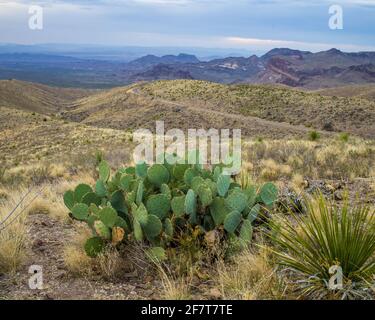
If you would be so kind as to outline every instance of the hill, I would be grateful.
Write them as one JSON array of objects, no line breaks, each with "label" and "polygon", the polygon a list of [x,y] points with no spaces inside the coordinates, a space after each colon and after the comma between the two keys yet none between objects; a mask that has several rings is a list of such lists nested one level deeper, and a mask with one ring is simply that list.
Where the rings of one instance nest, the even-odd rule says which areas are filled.
[{"label": "hill", "polygon": [[260,136],[273,138],[294,137],[306,137],[307,133],[315,128],[325,135],[330,135],[334,132],[346,132],[368,138],[375,138],[375,102],[369,99],[373,93],[373,87],[347,87],[313,92],[309,92],[278,85],[254,85],[248,84],[226,85],[204,81],[188,80],[180,80],[145,82],[104,91],[91,91],[50,87],[38,84],[12,80],[10,81],[0,81],[0,107],[15,109],[49,115],[60,115],[67,120],[97,127],[130,131],[142,128],[155,129],[155,121],[164,120],[167,129],[178,128],[185,130],[189,128],[203,129],[216,128],[240,128],[245,136]]},{"label": "hill", "polygon": [[203,81],[185,80],[161,81],[149,83],[143,83],[99,93],[80,100],[64,112],[63,116],[71,120],[78,121],[95,126],[121,129],[154,128],[156,120],[165,120],[167,128],[241,128],[244,135],[275,137],[296,136],[304,135],[313,128],[323,131],[327,134],[332,131],[339,132],[347,132],[370,138],[375,138],[375,103],[363,98],[328,97],[318,93],[312,93],[280,86],[262,85],[225,85]]},{"label": "hill", "polygon": [[251,116],[276,122],[285,122],[296,126],[301,125],[327,131],[348,132],[366,137],[375,138],[375,103],[364,98],[332,97],[324,96],[318,93],[303,91],[280,86],[250,85],[234,85],[230,86],[199,81],[173,81],[171,82],[156,82],[143,86],[142,91],[155,98],[170,100],[187,104],[193,104],[202,109],[220,110],[229,114],[236,114],[244,116]]},{"label": "hill", "polygon": [[349,97],[357,97],[367,99],[373,101],[375,101],[375,85],[354,85],[350,86],[346,86],[319,90],[317,92],[323,95],[328,96]]},{"label": "hill", "polygon": [[70,89],[51,87],[45,85],[15,80],[0,80],[0,107],[5,107],[41,113],[44,114],[53,114],[58,112],[68,104],[77,99],[89,94],[87,91],[79,89]]}]

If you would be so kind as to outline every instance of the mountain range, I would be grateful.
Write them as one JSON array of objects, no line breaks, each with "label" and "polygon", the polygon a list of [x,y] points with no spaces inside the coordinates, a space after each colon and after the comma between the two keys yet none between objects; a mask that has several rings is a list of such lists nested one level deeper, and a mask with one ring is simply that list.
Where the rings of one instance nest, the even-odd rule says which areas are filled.
[{"label": "mountain range", "polygon": [[[131,76],[132,81],[147,81],[160,79],[160,75],[170,80],[176,74],[178,79],[182,74],[185,79],[197,79],[229,84],[236,83],[262,83],[281,84],[296,87],[302,87],[310,89],[329,88],[344,85],[374,83],[375,79],[375,52],[345,53],[336,49],[315,53],[281,48],[275,49],[260,57],[254,55],[247,58],[239,57],[232,57],[204,62],[182,63],[184,62],[165,63],[163,57],[152,64],[148,64],[146,70]],[[161,68],[161,64],[167,64],[169,68]]]},{"label": "mountain range", "polygon": [[8,53],[0,54],[0,79],[14,79],[33,81],[56,86],[92,88],[107,88],[130,84],[135,82],[144,81],[181,79],[202,80],[226,84],[252,83],[257,84],[278,84],[309,89],[321,89],[354,84],[359,85],[375,83],[375,52],[348,53],[335,49],[315,53],[284,48],[276,48],[261,56],[253,55],[249,57],[228,57],[204,61],[200,61],[196,56],[188,54],[168,55],[161,56],[151,55],[142,56],[129,62],[88,59],[58,55],[31,53]]}]

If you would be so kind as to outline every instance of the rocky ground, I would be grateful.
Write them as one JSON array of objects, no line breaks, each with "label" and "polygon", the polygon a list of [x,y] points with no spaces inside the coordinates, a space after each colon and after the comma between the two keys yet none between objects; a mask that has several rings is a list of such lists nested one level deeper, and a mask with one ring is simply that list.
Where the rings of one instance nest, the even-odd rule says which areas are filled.
[{"label": "rocky ground", "polygon": [[[99,274],[95,274],[84,276],[73,275],[66,266],[63,255],[65,246],[77,235],[77,229],[73,227],[72,221],[57,219],[45,214],[36,214],[28,217],[27,224],[28,228],[27,235],[28,257],[15,275],[0,275],[0,299],[45,299],[49,300],[72,299],[118,299],[122,300],[147,299],[160,299],[162,295],[162,284],[159,276],[152,268],[145,272],[139,272],[139,270],[125,267],[120,276],[113,279],[107,279]],[[333,198],[338,204],[344,199],[344,190],[348,190],[351,200],[361,199],[371,205],[375,205],[375,198],[368,195],[368,181],[364,179],[357,179],[351,182],[340,181],[306,180],[306,192],[311,194],[319,190],[328,198]],[[195,278],[191,283],[192,291],[192,298],[199,299],[216,299],[221,298],[220,291],[213,285],[212,280]],[[31,290],[28,285],[31,274],[28,272],[31,265],[38,265],[43,267],[43,290]],[[288,189],[283,189],[282,198],[290,196]]]}]

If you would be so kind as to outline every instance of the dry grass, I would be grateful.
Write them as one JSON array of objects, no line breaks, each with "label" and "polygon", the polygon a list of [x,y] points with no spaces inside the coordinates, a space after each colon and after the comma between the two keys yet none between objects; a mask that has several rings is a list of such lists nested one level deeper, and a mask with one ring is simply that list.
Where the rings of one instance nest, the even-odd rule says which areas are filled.
[{"label": "dry grass", "polygon": [[65,265],[71,274],[78,276],[84,276],[84,277],[92,275],[92,259],[86,255],[85,251],[84,251],[83,247],[79,247],[76,245],[67,245],[64,249],[63,257]]},{"label": "dry grass", "polygon": [[[1,114],[0,123],[0,167],[5,169],[5,174],[1,169],[0,176],[0,183],[17,185],[21,183],[39,183],[54,180],[61,178],[66,179],[76,171],[87,169],[93,170],[95,166],[95,153],[99,150],[104,151],[106,155],[120,153],[124,161],[128,161],[131,155],[128,151],[132,144],[128,139],[129,134],[121,130],[117,130],[87,126],[82,124],[67,122],[54,117],[47,121],[43,121],[43,115],[29,113],[8,108],[0,107]],[[18,135],[20,131],[28,132],[28,138],[26,142],[23,135]]]},{"label": "dry grass", "polygon": [[124,262],[116,248],[109,247],[105,250],[95,258],[95,264],[97,267],[101,276],[103,276],[104,279],[111,280],[115,279],[121,276],[121,274],[124,269]]},{"label": "dry grass", "polygon": [[[0,204],[0,221],[4,221],[0,225],[0,272],[10,273],[14,273],[23,262],[25,260],[27,251],[26,246],[27,231],[26,222],[26,212],[22,212],[26,206],[30,203],[31,197],[26,197],[22,203],[15,209],[26,191],[22,192],[13,192],[9,192],[9,198],[2,204]],[[5,222],[5,220],[15,208],[14,214]]]},{"label": "dry grass", "polygon": [[254,141],[248,141],[244,146],[245,161],[252,163],[254,172],[253,176],[255,179],[272,180],[276,181],[285,178],[290,179],[292,175],[296,177],[297,174],[311,179],[328,179],[351,180],[355,178],[368,178],[372,176],[371,170],[375,165],[375,145],[373,141],[367,141],[359,139],[354,139],[350,142],[345,144],[334,139],[325,139],[318,142],[320,143],[303,140],[292,140],[287,141],[279,140],[266,140],[261,143]]},{"label": "dry grass", "polygon": [[296,191],[298,193],[302,192],[305,186],[305,180],[302,174],[297,173],[293,175],[291,181],[291,185],[295,192]]},{"label": "dry grass", "polygon": [[165,300],[187,300],[191,299],[191,286],[192,278],[189,276],[183,276],[177,277],[171,272],[166,270],[163,266],[159,266],[158,268],[161,280],[162,287],[161,290],[161,298]]},{"label": "dry grass", "polygon": [[95,258],[88,257],[84,250],[84,245],[87,239],[91,237],[91,232],[87,227],[81,226],[77,228],[76,236],[72,239],[71,243],[65,246],[63,256],[65,265],[72,274],[78,276],[87,276],[98,275],[107,280],[113,280],[120,276],[124,268],[124,262],[119,253],[116,249],[109,247],[102,253]]},{"label": "dry grass", "polygon": [[9,198],[9,190],[6,189],[0,186],[0,203],[3,202]]},{"label": "dry grass", "polygon": [[49,202],[42,198],[38,198],[40,199],[37,199],[31,204],[27,210],[27,212],[29,215],[42,214],[49,214],[51,209],[51,206]]},{"label": "dry grass", "polygon": [[269,250],[266,248],[262,248],[259,253],[248,251],[244,252],[233,258],[233,262],[229,264],[222,262],[218,263],[217,270],[217,277],[216,281],[218,287],[221,292],[223,299],[257,300],[262,299],[280,299],[284,298],[286,288],[282,282],[278,277],[274,268],[271,263]]},{"label": "dry grass", "polygon": [[262,168],[260,175],[261,178],[266,181],[276,181],[282,178],[289,178],[292,172],[292,170],[290,166],[289,165],[281,164],[276,163],[276,161],[272,159],[268,159],[266,160],[262,160],[260,164]]},{"label": "dry grass", "polygon": [[73,275],[82,276],[88,276],[92,274],[93,270],[93,259],[86,255],[84,249],[84,245],[87,239],[91,237],[91,232],[88,227],[80,225],[76,227],[76,234],[69,244],[65,246],[63,254],[64,263],[67,268]]}]

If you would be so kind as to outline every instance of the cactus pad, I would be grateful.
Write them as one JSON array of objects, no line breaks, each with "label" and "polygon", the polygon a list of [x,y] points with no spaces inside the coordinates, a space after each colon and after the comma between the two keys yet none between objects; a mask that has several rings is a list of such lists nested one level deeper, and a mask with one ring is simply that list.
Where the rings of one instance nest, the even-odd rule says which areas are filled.
[{"label": "cactus pad", "polygon": [[149,215],[147,224],[143,227],[145,234],[146,235],[148,239],[152,239],[158,236],[162,232],[162,228],[163,228],[161,220],[156,216],[154,215]]},{"label": "cactus pad", "polygon": [[177,196],[179,197],[174,197],[171,202],[171,205],[173,212],[176,216],[177,217],[181,217],[184,215],[185,211],[185,196]]},{"label": "cactus pad", "polygon": [[268,183],[264,184],[260,191],[260,196],[262,200],[265,205],[270,206],[277,200],[278,194],[278,190],[276,186],[272,183]]},{"label": "cactus pad", "polygon": [[74,206],[72,209],[72,214],[75,219],[84,221],[85,219],[86,221],[89,216],[89,208],[86,204],[80,203],[79,203],[75,205]]},{"label": "cactus pad", "polygon": [[102,252],[103,249],[105,244],[104,245],[104,241],[99,237],[94,237],[87,240],[84,247],[86,254],[90,257],[95,257]]},{"label": "cactus pad", "polygon": [[231,183],[231,179],[229,175],[225,175],[221,174],[218,178],[217,183],[217,187],[218,193],[221,197],[225,197],[229,189]]},{"label": "cactus pad", "polygon": [[217,226],[221,225],[224,221],[229,212],[225,205],[225,201],[223,198],[217,197],[216,197],[210,206],[210,212],[216,226]]},{"label": "cactus pad", "polygon": [[147,174],[148,180],[153,184],[158,187],[165,183],[167,184],[169,181],[170,175],[168,170],[165,166],[158,164],[154,165],[148,169]]},{"label": "cactus pad", "polygon": [[228,233],[232,234],[235,232],[241,221],[241,214],[237,211],[232,211],[232,212],[228,214],[224,221],[224,228]]},{"label": "cactus pad", "polygon": [[80,184],[75,188],[74,195],[74,199],[76,203],[82,202],[81,201],[82,199],[84,195],[85,195],[88,193],[92,193],[93,191],[91,187],[85,184]]},{"label": "cactus pad", "polygon": [[159,194],[157,195],[153,195],[149,197],[146,204],[147,210],[149,214],[154,215],[160,218],[160,219],[164,219],[168,214],[170,210],[170,201],[168,197],[164,194]]},{"label": "cactus pad", "polygon": [[101,161],[101,163],[99,165],[99,179],[104,182],[107,182],[110,176],[110,168],[107,162],[105,161]]},{"label": "cactus pad", "polygon": [[189,215],[194,215],[196,214],[197,206],[196,196],[193,190],[191,189],[190,189],[187,194],[185,198],[185,212]]},{"label": "cactus pad", "polygon": [[244,193],[244,192],[239,189],[234,189],[228,196],[225,201],[226,204],[229,209],[237,211],[241,213],[246,207],[247,205],[247,197]]},{"label": "cactus pad", "polygon": [[74,197],[74,192],[70,190],[66,192],[65,193],[63,197],[64,203],[67,208],[71,211],[74,206],[75,202]]},{"label": "cactus pad", "polygon": [[112,228],[115,224],[117,220],[118,216],[117,212],[112,208],[110,207],[105,207],[107,208],[103,208],[99,213],[99,218],[104,224],[106,226],[109,228]]},{"label": "cactus pad", "polygon": [[109,228],[101,221],[98,220],[94,222],[94,228],[97,235],[104,239],[109,240],[111,237],[111,232],[110,228]]}]

